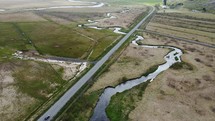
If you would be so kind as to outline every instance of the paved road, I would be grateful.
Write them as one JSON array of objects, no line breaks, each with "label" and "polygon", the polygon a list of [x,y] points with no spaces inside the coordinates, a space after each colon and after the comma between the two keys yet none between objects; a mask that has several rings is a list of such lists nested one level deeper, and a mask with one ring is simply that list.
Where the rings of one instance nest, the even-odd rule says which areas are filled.
[{"label": "paved road", "polygon": [[153,7],[150,13],[141,21],[128,33],[108,52],[105,56],[94,65],[94,67],[89,70],[80,80],[65,93],[59,100],[55,102],[55,104],[50,107],[38,120],[39,121],[44,121],[44,119],[48,116],[50,116],[51,117],[47,120],[50,121],[63,107],[75,94],[91,77],[92,79],[92,77],[107,60],[113,55],[125,41],[139,28],[148,17],[152,15],[153,12],[155,12],[155,8]]},{"label": "paved road", "polygon": [[199,45],[212,48],[215,48],[215,44],[211,44],[197,41],[193,40],[190,40],[185,38],[179,37],[172,35],[165,34],[153,31],[147,30],[141,30],[148,33],[155,34],[168,37],[170,38],[177,39],[177,40],[186,42]]}]

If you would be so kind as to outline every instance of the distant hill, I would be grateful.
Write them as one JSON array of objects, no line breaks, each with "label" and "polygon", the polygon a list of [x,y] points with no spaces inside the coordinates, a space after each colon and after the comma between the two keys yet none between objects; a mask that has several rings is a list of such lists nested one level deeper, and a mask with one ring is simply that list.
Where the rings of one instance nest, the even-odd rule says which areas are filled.
[{"label": "distant hill", "polygon": [[215,13],[215,0],[168,0],[168,4],[172,7],[178,7],[183,5],[184,8],[187,8],[191,10],[195,10],[205,12]]},{"label": "distant hill", "polygon": [[192,10],[196,10],[210,12],[215,13],[215,0],[186,0],[184,3],[184,7]]}]

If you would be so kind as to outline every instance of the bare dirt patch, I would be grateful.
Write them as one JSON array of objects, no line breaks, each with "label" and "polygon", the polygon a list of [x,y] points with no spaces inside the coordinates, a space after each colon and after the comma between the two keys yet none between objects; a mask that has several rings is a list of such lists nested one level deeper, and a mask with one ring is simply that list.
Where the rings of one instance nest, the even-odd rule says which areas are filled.
[{"label": "bare dirt patch", "polygon": [[22,120],[23,116],[24,116],[28,113],[28,109],[30,109],[34,106],[32,104],[38,103],[36,102],[38,101],[25,94],[21,93],[18,91],[16,86],[14,86],[15,82],[13,77],[12,74],[13,73],[11,69],[12,68],[14,68],[10,65],[6,64],[1,64],[0,71],[0,76],[1,74],[0,81],[0,117],[5,121],[18,120]]},{"label": "bare dirt patch", "polygon": [[[61,70],[57,70],[53,69],[51,65],[44,62],[39,62],[27,60],[12,60],[9,62],[1,63],[0,66],[0,109],[1,109],[0,113],[1,119],[4,119],[4,121],[9,121],[13,120],[20,121],[24,120],[28,116],[39,106],[48,100],[66,81],[61,78]],[[70,68],[70,65],[66,65],[69,66]]]},{"label": "bare dirt patch", "polygon": [[120,11],[118,11],[111,13],[111,16],[113,16],[116,18],[106,18],[98,20],[97,19],[98,23],[95,25],[102,27],[112,27],[119,26],[124,28],[128,28],[140,14],[146,11],[148,9],[145,7],[128,7],[124,8]]},{"label": "bare dirt patch", "polygon": [[[80,69],[81,65],[81,63],[75,63],[67,62],[65,63],[58,63],[52,64],[52,65],[55,70],[59,70],[63,69],[62,72],[62,77],[64,80],[68,80],[74,78],[76,76],[77,76],[78,73],[84,71]],[[85,66],[84,70],[86,68]]]}]

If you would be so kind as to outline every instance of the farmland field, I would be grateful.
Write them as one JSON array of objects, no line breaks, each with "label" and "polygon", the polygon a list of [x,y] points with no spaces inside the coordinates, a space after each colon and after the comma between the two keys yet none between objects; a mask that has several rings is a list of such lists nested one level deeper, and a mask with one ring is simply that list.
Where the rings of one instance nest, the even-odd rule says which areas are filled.
[{"label": "farmland field", "polygon": [[[215,30],[215,23],[212,18],[202,18],[202,19],[189,15],[191,16],[181,13],[159,13],[157,14],[156,14],[152,21],[146,28],[146,30],[149,30],[159,32],[164,34],[175,35],[192,40],[209,43],[213,44],[215,42],[215,38],[214,34]],[[210,16],[210,15],[211,14],[207,15]]]}]

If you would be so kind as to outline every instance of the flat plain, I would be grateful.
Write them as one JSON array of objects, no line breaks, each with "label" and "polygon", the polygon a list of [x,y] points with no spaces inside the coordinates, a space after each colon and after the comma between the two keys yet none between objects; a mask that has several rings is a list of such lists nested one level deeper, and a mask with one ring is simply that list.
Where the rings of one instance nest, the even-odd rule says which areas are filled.
[{"label": "flat plain", "polygon": [[[123,21],[123,19],[116,20],[114,26],[125,27],[124,29],[128,30],[130,25],[134,19],[138,17],[141,13],[145,11],[147,7],[143,7],[136,5],[134,9],[130,6],[113,6],[101,8],[88,8],[80,9],[82,8],[55,9],[36,11],[30,9],[54,7],[55,6],[88,6],[94,4],[90,2],[72,2],[56,0],[51,1],[21,0],[17,1],[13,0],[1,0],[0,10],[6,10],[0,12],[0,44],[1,52],[0,50],[1,82],[0,102],[1,100],[0,108],[1,110],[0,115],[5,121],[16,120],[27,120],[35,111],[48,103],[53,98],[60,93],[65,85],[74,84],[76,80],[75,79],[81,68],[81,62],[87,62],[96,61],[106,53],[122,36],[122,35],[114,33],[111,29],[105,28],[102,30],[98,30],[86,27],[78,27],[78,25],[88,24],[88,20],[100,20],[104,19],[107,21],[113,21],[113,19],[107,17],[108,12],[114,15],[120,14],[116,17],[121,18],[127,14],[128,23]],[[61,62],[50,63],[38,61],[37,59],[48,59],[51,57],[53,58],[58,57],[64,59],[76,59],[81,61],[79,62],[67,62],[62,64]],[[25,58],[30,57],[35,59],[33,60],[19,59],[15,57],[15,53],[21,53]],[[124,15],[119,13],[125,10],[129,10]],[[142,9],[133,15],[134,11],[139,9],[140,7]],[[120,24],[124,22],[125,26]],[[90,66],[90,62],[87,66]]]},{"label": "flat plain", "polygon": [[[109,105],[105,111],[111,121],[175,121],[187,120],[192,121],[205,120],[210,121],[214,121],[215,105],[214,90],[215,82],[214,78],[215,72],[215,49],[197,44],[180,41],[176,38],[180,38],[215,45],[215,19],[213,1],[208,0],[204,1],[205,11],[202,7],[203,2],[199,0],[190,1],[184,0],[181,6],[181,1],[175,0],[168,4],[170,8],[165,10],[158,6],[162,2],[159,0],[85,0],[83,2],[62,0],[0,0],[0,90],[0,117],[5,121],[18,120],[16,121],[29,120],[34,120],[71,86],[95,63],[119,41],[124,35],[112,32],[115,27],[121,28],[121,31],[126,33],[148,13],[150,6],[154,6],[158,9],[156,14],[151,18],[150,22],[141,26],[114,55],[103,67],[100,71],[75,99],[71,99],[67,106],[56,118],[56,120],[67,121],[67,120],[78,121],[87,121],[92,115],[99,97],[107,87],[114,87],[129,80],[146,75],[156,70],[158,66],[165,62],[164,56],[172,50],[163,48],[147,48],[136,46],[130,42],[136,38],[136,34],[145,38],[137,43],[145,45],[166,45],[180,48],[183,52],[181,63],[176,63],[167,70],[163,72],[150,83],[149,82],[141,84],[127,91],[117,94],[112,97]],[[42,8],[58,7],[61,6],[79,6],[79,8],[67,8],[45,9]],[[90,7],[80,8],[80,6],[92,6],[102,2],[105,6],[92,8]],[[16,53],[23,55],[23,58],[17,58]],[[101,30],[90,28],[90,26],[101,28]],[[173,34],[175,38],[167,37]],[[54,62],[49,62],[51,57]],[[34,10],[39,8],[44,10]]]}]

